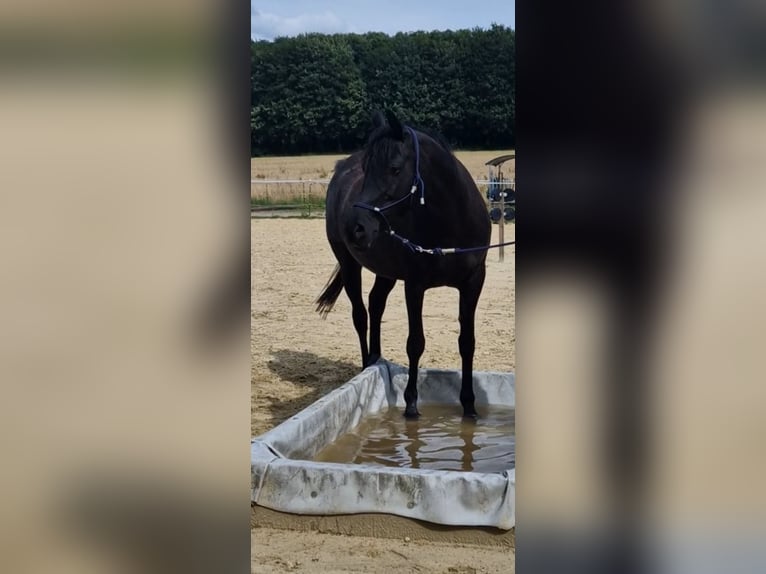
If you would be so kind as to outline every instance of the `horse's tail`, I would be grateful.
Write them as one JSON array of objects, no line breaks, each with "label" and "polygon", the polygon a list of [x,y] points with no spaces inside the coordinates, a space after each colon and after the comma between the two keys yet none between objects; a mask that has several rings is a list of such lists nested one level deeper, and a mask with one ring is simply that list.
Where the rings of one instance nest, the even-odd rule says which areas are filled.
[{"label": "horse's tail", "polygon": [[331,311],[335,303],[343,288],[343,283],[339,264],[337,264],[331,276],[320,295],[316,301],[317,307],[316,311],[325,319],[327,314]]}]

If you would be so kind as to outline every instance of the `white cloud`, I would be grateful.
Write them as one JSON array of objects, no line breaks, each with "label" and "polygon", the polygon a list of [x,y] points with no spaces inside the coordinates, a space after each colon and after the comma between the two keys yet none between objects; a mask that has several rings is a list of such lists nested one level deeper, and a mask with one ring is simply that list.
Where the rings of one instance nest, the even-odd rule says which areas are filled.
[{"label": "white cloud", "polygon": [[262,12],[252,7],[251,12],[251,37],[256,40],[261,39],[272,39],[278,36],[293,36],[308,32],[331,33],[340,33],[353,32],[354,28],[330,11],[317,14],[307,13],[292,17],[285,17],[270,13]]}]

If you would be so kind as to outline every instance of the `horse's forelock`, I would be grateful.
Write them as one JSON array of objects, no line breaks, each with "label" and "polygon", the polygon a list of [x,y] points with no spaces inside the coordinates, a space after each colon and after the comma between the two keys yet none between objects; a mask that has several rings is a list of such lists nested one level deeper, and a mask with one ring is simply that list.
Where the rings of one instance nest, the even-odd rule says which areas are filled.
[{"label": "horse's forelock", "polygon": [[391,128],[385,125],[374,130],[370,135],[365,150],[364,160],[365,164],[382,162],[387,161],[398,141],[393,136]]},{"label": "horse's forelock", "polygon": [[[394,150],[401,140],[397,139],[391,128],[387,125],[383,125],[373,130],[368,139],[366,146],[363,160],[365,166],[387,163],[392,155]],[[431,130],[418,128],[414,128],[416,132],[431,138],[449,154],[452,155],[452,150],[446,138],[438,132]]]}]

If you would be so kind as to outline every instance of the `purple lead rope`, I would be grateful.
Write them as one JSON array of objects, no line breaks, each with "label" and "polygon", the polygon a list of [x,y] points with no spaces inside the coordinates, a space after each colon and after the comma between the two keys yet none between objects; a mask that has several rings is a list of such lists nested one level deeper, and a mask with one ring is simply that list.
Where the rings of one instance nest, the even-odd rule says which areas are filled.
[{"label": "purple lead rope", "polygon": [[419,183],[421,192],[420,199],[420,205],[425,205],[425,200],[424,196],[425,188],[425,184],[420,174],[419,167],[419,143],[415,131],[407,125],[405,128],[411,135],[414,143],[415,155],[415,174],[412,188],[410,193],[413,194],[417,188]]}]

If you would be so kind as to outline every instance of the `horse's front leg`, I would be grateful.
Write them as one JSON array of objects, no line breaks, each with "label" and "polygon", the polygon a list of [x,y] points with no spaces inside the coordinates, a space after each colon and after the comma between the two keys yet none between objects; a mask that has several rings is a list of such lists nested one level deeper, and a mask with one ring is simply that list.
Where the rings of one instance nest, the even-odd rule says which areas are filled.
[{"label": "horse's front leg", "polygon": [[380,359],[381,355],[381,323],[386,304],[387,298],[397,281],[380,276],[376,276],[374,285],[369,295],[370,337],[369,354],[368,365],[372,365]]},{"label": "horse's front leg", "polygon": [[367,343],[367,311],[364,305],[362,294],[361,271],[361,266],[349,256],[348,259],[341,262],[341,271],[344,288],[352,306],[352,316],[354,327],[357,333],[359,340],[362,359],[362,369],[366,368],[369,360],[369,353]]},{"label": "horse's front leg", "polygon": [[485,265],[481,265],[464,286],[459,289],[459,313],[460,333],[458,341],[462,364],[462,375],[460,399],[464,412],[464,417],[474,419],[478,418],[475,408],[475,396],[473,388],[473,361],[475,349],[475,312],[482,289],[486,273]]},{"label": "horse's front leg", "polygon": [[409,362],[409,371],[408,380],[404,395],[406,406],[404,416],[408,418],[417,418],[419,414],[417,407],[417,384],[419,360],[425,348],[425,341],[422,320],[422,311],[425,288],[410,282],[405,282],[405,294],[408,317],[409,331],[407,342],[407,351]]}]

